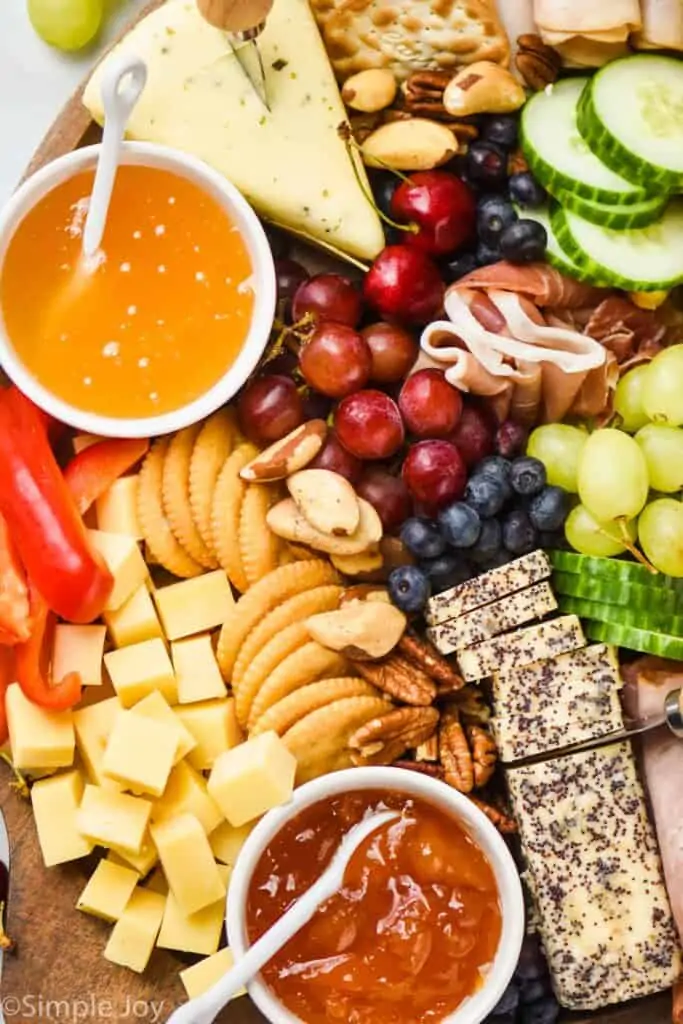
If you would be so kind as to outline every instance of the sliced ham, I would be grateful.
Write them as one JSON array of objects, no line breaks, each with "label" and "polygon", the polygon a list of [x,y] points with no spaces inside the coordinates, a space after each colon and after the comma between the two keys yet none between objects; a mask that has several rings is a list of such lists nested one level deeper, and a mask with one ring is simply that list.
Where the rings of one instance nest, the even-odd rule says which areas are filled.
[{"label": "sliced ham", "polygon": [[642,310],[629,300],[621,296],[611,295],[598,304],[585,327],[585,333],[613,350],[619,359],[619,353],[610,340],[630,333],[632,339],[633,347],[626,357],[631,355],[644,344],[661,343],[666,333],[666,328],[656,311]]},{"label": "sliced ham", "polygon": [[584,307],[595,308],[608,293],[605,289],[596,288],[576,281],[566,276],[547,264],[535,263],[522,266],[502,261],[475,270],[452,285],[449,291],[467,288],[504,290],[525,296],[541,307],[551,306],[559,308],[576,309]]}]

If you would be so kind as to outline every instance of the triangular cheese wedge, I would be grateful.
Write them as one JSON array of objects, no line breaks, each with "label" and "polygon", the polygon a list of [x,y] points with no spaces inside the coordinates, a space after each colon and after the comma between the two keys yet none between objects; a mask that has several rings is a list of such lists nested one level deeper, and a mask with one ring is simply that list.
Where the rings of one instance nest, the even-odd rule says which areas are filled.
[{"label": "triangular cheese wedge", "polygon": [[128,138],[170,145],[203,159],[230,179],[263,216],[362,260],[372,260],[385,245],[381,222],[361,189],[356,172],[367,189],[366,175],[359,161],[355,167],[336,129],[347,119],[338,88],[307,0],[276,0],[259,42],[266,75],[270,113],[262,105],[222,32],[210,26],[200,15],[193,0],[170,0],[141,21],[96,69],[85,90],[84,103],[96,120],[102,123],[101,79],[108,62],[120,53],[133,53],[147,61],[148,82],[128,124]]}]

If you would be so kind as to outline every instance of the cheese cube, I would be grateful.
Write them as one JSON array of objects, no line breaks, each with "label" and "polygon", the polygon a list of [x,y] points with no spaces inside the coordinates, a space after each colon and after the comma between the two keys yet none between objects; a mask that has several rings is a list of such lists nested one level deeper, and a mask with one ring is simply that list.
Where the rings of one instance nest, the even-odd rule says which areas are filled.
[{"label": "cheese cube", "polygon": [[207,633],[171,643],[171,653],[177,681],[178,703],[185,704],[225,697],[227,691],[213,649],[211,638]]},{"label": "cheese cube", "polygon": [[[190,915],[184,914],[173,892],[169,891],[165,907],[163,920],[157,941],[157,946],[164,948],[203,955],[209,955],[218,951],[225,914],[225,899],[221,898],[214,903]],[[227,890],[231,872],[225,865],[218,865],[218,872]]]},{"label": "cheese cube", "polygon": [[137,516],[137,491],[138,479],[137,475],[130,475],[119,478],[95,503],[98,529],[105,532],[130,536],[138,540],[142,540],[143,536]]},{"label": "cheese cube", "polygon": [[127,646],[156,638],[163,639],[163,632],[148,587],[143,583],[118,609],[103,612],[103,618],[112,640],[117,647]]},{"label": "cheese cube", "polygon": [[219,826],[224,819],[222,812],[208,794],[206,781],[202,775],[185,761],[181,761],[172,771],[163,796],[152,805],[152,821],[163,821],[180,814],[191,813],[199,820],[207,835]]},{"label": "cheese cube", "polygon": [[210,630],[223,624],[234,604],[234,598],[226,573],[220,569],[181,582],[157,589],[154,598],[166,637],[170,640],[174,640]]},{"label": "cheese cube", "polygon": [[145,877],[154,867],[159,862],[158,853],[147,829],[146,829],[139,853],[133,853],[113,844],[109,849],[107,859],[114,863],[124,866],[131,867],[137,872],[140,877]]},{"label": "cheese cube", "polygon": [[275,732],[266,732],[220,755],[211,772],[208,783],[208,791],[233,826],[240,826],[262,815],[267,811],[288,801],[292,794],[297,763],[295,758]]},{"label": "cheese cube", "polygon": [[95,625],[81,625],[59,624],[55,627],[52,658],[52,675],[55,680],[61,680],[69,672],[78,672],[84,685],[102,685],[102,664],[106,631],[105,626]]},{"label": "cheese cube", "polygon": [[113,791],[120,791],[121,786],[104,775],[102,764],[106,743],[115,719],[120,709],[120,704],[116,696],[76,710],[73,714],[76,746],[90,782]]},{"label": "cheese cube", "polygon": [[239,854],[246,840],[254,827],[255,822],[250,822],[239,827],[232,826],[227,820],[213,831],[209,837],[211,848],[216,860],[228,866],[232,869],[235,865]]},{"label": "cheese cube", "polygon": [[106,439],[101,436],[88,433],[81,433],[74,436],[72,440],[72,444],[73,450],[76,455],[90,447]]},{"label": "cheese cube", "polygon": [[197,747],[197,741],[182,721],[175,713],[159,691],[155,691],[133,706],[131,712],[159,722],[173,728],[177,738],[177,745],[173,763],[176,764]]},{"label": "cheese cube", "polygon": [[164,913],[165,897],[161,894],[139,887],[133,893],[122,915],[114,926],[104,952],[104,957],[111,962],[141,973],[146,967],[154,947]]},{"label": "cheese cube", "polygon": [[175,704],[177,700],[177,686],[172,664],[165,646],[162,640],[155,638],[110,652],[104,656],[104,662],[115,690],[123,706],[129,708],[155,690],[159,690],[169,704]]},{"label": "cheese cube", "polygon": [[121,711],[116,717],[105,749],[102,767],[104,774],[136,793],[148,793],[157,797],[162,795],[173,765],[178,742],[177,731],[172,724],[157,721],[131,711]]},{"label": "cheese cube", "polygon": [[[234,965],[234,957],[229,947],[225,947],[216,953],[179,972],[180,978],[190,1000],[196,998],[214,986]],[[246,987],[237,992],[233,998],[237,998],[246,994]]]},{"label": "cheese cube", "polygon": [[101,859],[78,899],[76,906],[78,910],[110,922],[118,920],[123,912],[139,880],[139,874],[133,869],[116,864],[109,860]]},{"label": "cheese cube", "polygon": [[73,763],[75,746],[73,715],[71,711],[50,711],[39,707],[26,698],[18,683],[12,683],[7,689],[5,703],[13,764],[18,769],[49,769],[69,766]]},{"label": "cheese cube", "polygon": [[77,815],[77,828],[84,835],[98,844],[106,847],[115,846],[131,853],[140,853],[151,810],[151,803],[144,799],[121,793],[110,792],[94,785],[86,785]]},{"label": "cheese cube", "polygon": [[88,530],[88,537],[91,544],[102,557],[114,579],[114,585],[103,610],[108,611],[120,608],[145,580],[148,575],[148,569],[134,537],[97,530]]},{"label": "cheese cube", "polygon": [[183,913],[188,915],[225,898],[226,887],[213,856],[205,831],[199,821],[191,814],[183,814],[152,825],[150,830],[171,891]]},{"label": "cheese cube", "polygon": [[31,789],[31,800],[39,842],[45,865],[49,867],[86,856],[93,850],[93,844],[81,834],[76,825],[76,818],[84,787],[84,780],[79,771],[75,770],[35,782]]},{"label": "cheese cube", "polygon": [[234,698],[202,702],[177,708],[175,714],[192,735],[196,745],[188,757],[189,763],[199,770],[211,769],[218,755],[242,742],[244,738],[236,718]]}]

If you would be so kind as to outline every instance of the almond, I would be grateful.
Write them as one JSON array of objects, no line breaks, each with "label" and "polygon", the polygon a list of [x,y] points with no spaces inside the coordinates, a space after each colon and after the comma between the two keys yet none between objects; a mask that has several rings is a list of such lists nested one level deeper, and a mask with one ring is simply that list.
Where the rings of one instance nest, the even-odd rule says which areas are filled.
[{"label": "almond", "polygon": [[340,598],[339,606],[343,607],[348,604],[355,602],[371,601],[390,604],[391,602],[387,589],[382,584],[356,584],[345,589]]},{"label": "almond", "polygon": [[302,469],[311,462],[322,448],[327,432],[327,426],[323,420],[315,419],[306,422],[259,454],[241,470],[240,477],[247,482],[262,483],[280,480]]},{"label": "almond", "polygon": [[328,554],[343,555],[356,555],[379,543],[382,535],[382,527],[381,522],[374,508],[362,499],[357,499],[360,515],[360,520],[357,528],[351,536],[341,536],[324,533],[316,529],[300,511],[292,498],[282,500],[269,510],[266,521],[269,527],[275,534],[286,540],[305,545]]},{"label": "almond", "polygon": [[323,646],[356,660],[376,660],[389,654],[399,641],[406,627],[406,619],[402,612],[393,606],[382,602],[367,601],[349,604],[335,611],[314,615],[304,622],[311,637]]},{"label": "almond", "polygon": [[366,138],[361,147],[364,162],[367,166],[409,171],[428,170],[438,167],[452,159],[458,151],[458,142],[451,130],[444,125],[424,118],[412,118],[391,122],[383,125]]},{"label": "almond", "polygon": [[484,113],[505,113],[515,111],[523,105],[526,99],[526,94],[524,89],[508,70],[492,62],[482,61],[474,63],[463,69],[453,78],[444,91],[443,100],[446,111],[454,117],[461,117]]},{"label": "almond", "polygon": [[397,90],[397,83],[393,74],[389,69],[374,68],[364,70],[353,75],[346,80],[341,91],[342,99],[347,106],[355,110],[366,113],[374,113],[388,107],[394,100]]},{"label": "almond", "polygon": [[316,530],[330,535],[349,536],[357,529],[360,519],[360,513],[355,491],[347,479],[332,471],[324,469],[305,469],[290,476],[287,480],[287,487],[299,510]]},{"label": "almond", "polygon": [[333,564],[339,571],[345,575],[352,576],[376,571],[382,568],[383,564],[383,557],[378,547],[373,546],[366,551],[356,555],[331,555],[331,560]]}]

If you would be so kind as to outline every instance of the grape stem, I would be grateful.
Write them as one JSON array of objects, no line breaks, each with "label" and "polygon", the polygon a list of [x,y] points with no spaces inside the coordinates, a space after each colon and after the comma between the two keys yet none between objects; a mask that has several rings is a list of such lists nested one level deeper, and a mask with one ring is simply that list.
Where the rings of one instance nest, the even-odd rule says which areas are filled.
[{"label": "grape stem", "polygon": [[[412,233],[416,233],[420,230],[418,225],[412,222],[407,224],[395,221],[381,210],[375,201],[373,196],[361,178],[356,161],[356,157],[363,157],[361,148],[353,136],[350,125],[346,123],[339,127],[338,132],[346,147],[350,158],[356,180],[365,198],[375,211],[382,222],[396,230]],[[393,174],[403,182],[409,182],[408,177],[378,158],[373,158],[383,169]]]},{"label": "grape stem", "polygon": [[622,541],[627,549],[639,563],[646,567],[652,574],[658,574],[658,570],[635,545],[631,540],[628,531],[625,517],[619,517],[617,520]]}]

